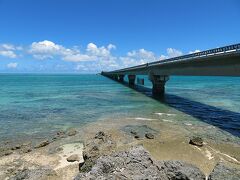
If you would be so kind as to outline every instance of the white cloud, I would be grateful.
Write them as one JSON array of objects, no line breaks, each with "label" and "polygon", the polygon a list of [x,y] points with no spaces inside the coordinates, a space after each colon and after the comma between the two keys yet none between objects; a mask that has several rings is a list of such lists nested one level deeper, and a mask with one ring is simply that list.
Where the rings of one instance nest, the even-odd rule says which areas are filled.
[{"label": "white cloud", "polygon": [[[166,53],[159,56],[150,51],[143,49],[134,50],[130,51],[124,56],[115,56],[112,52],[117,48],[114,44],[110,44],[103,46],[99,46],[92,42],[88,44],[85,49],[80,50],[79,46],[72,46],[70,49],[64,46],[48,40],[43,40],[45,41],[34,42],[27,48],[22,48],[21,46],[17,46],[9,44],[0,44],[0,55],[12,58],[21,57],[21,53],[18,55],[14,52],[19,52],[21,49],[23,53],[26,53],[31,54],[33,58],[42,60],[51,59],[62,59],[60,60],[76,63],[73,68],[73,70],[78,71],[91,72],[108,71],[116,69],[138,65],[163,59],[170,58],[183,55],[182,51],[172,48],[167,48]],[[14,69],[14,65],[10,63],[9,67]],[[66,70],[67,66],[62,69]],[[25,54],[22,54],[23,58]]]},{"label": "white cloud", "polygon": [[116,49],[116,46],[112,44],[109,44],[107,48],[110,50],[112,49]]},{"label": "white cloud", "polygon": [[146,49],[140,49],[138,50],[134,50],[127,53],[127,56],[121,57],[119,58],[121,62],[123,67],[135,66],[136,65],[144,64],[144,63],[156,61],[158,59],[153,52],[145,50]]},{"label": "white cloud", "polygon": [[167,48],[167,56],[170,58],[180,56],[184,54],[180,51],[173,48]]},{"label": "white cloud", "polygon": [[85,53],[81,53],[78,48],[78,47],[74,46],[73,48],[67,48],[61,45],[59,45],[51,41],[45,40],[43,41],[37,42],[33,42],[29,50],[30,54],[32,54],[34,58],[42,60],[45,59],[51,59],[56,57],[60,57],[62,60],[74,62],[93,61],[103,58],[103,57],[107,58],[111,56],[111,50],[116,48],[116,46],[112,44],[110,44],[106,47],[102,46],[103,47],[98,47],[93,43],[89,43],[87,46],[86,51]]},{"label": "white cloud", "polygon": [[165,51],[167,51],[166,55],[160,55],[159,60],[162,60],[175,57],[183,55],[182,51],[172,48],[167,48],[167,50]]},{"label": "white cloud", "polygon": [[13,64],[13,62],[8,64],[7,65],[8,68],[13,69],[17,68],[18,64],[19,63],[14,62]]},{"label": "white cloud", "polygon": [[86,50],[89,55],[104,57],[108,56],[112,53],[110,51],[113,49],[117,48],[116,47],[115,45],[111,44],[108,45],[107,48],[103,46],[101,47],[96,47],[98,46],[93,43],[89,43],[87,46],[87,49]]},{"label": "white cloud", "polygon": [[63,57],[63,60],[68,61],[76,62],[85,61],[92,61],[96,60],[96,57],[87,55],[85,54],[70,54],[68,55]]},{"label": "white cloud", "polygon": [[16,58],[17,56],[13,51],[7,50],[0,50],[0,55],[3,56],[10,58]]},{"label": "white cloud", "polygon": [[53,42],[46,40],[39,42],[33,42],[31,45],[29,52],[34,55],[32,56],[37,59],[47,59],[52,58],[57,55],[61,55],[65,54],[71,50],[69,50],[60,45],[58,45]]},{"label": "white cloud", "polygon": [[190,51],[189,54],[200,52],[200,50],[196,49],[198,50],[192,51]]},{"label": "white cloud", "polygon": [[13,46],[15,45],[9,44],[0,44],[0,56],[3,56],[9,58],[16,58],[17,56],[18,55],[14,52],[17,50],[21,50],[19,49],[20,47],[21,46],[17,47]]},{"label": "white cloud", "polygon": [[15,50],[15,49],[14,45],[10,44],[3,44],[0,46],[4,49],[9,50]]}]

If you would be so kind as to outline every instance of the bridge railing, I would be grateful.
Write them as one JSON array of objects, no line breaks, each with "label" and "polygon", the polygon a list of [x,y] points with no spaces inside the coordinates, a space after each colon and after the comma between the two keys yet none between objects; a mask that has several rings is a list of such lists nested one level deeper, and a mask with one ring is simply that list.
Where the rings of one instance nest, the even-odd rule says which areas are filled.
[{"label": "bridge railing", "polygon": [[239,44],[235,44],[227,46],[211,49],[199,52],[193,53],[186,55],[175,57],[167,59],[157,61],[144,64],[127,68],[122,69],[114,71],[112,71],[112,73],[116,72],[120,72],[137,69],[155,65],[165,63],[167,62],[178,61],[190,59],[196,58],[204,56],[208,56],[222,53],[226,53],[234,51],[240,51],[240,42]]},{"label": "bridge railing", "polygon": [[148,63],[147,64],[151,66],[152,65],[153,65],[166,62],[174,61],[178,60],[182,60],[186,59],[199,57],[213,55],[223,53],[230,52],[228,51],[240,50],[240,44],[233,44],[235,45],[231,45],[218,48],[211,49],[199,52],[193,53],[186,55],[176,57],[167,59],[154,62]]}]

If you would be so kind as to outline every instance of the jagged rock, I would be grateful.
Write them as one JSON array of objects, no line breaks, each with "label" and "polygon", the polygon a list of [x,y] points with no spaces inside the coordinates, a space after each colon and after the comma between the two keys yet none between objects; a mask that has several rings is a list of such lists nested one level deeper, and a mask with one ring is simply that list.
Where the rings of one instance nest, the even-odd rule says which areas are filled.
[{"label": "jagged rock", "polygon": [[116,146],[116,142],[114,142],[110,135],[100,131],[94,137],[94,138],[87,140],[84,147],[83,154],[84,163],[82,164],[80,164],[80,170],[81,172],[85,172],[89,171],[94,164],[97,159],[98,158],[102,155],[111,153],[114,149]]},{"label": "jagged rock", "polygon": [[221,163],[218,163],[214,168],[212,172],[210,174],[208,178],[208,180],[239,180],[240,178],[240,169],[239,169],[228,167]]},{"label": "jagged rock", "polygon": [[10,178],[10,180],[31,180],[48,179],[49,177],[56,176],[57,176],[55,171],[51,169],[47,168],[41,168],[37,169],[24,169],[16,174],[15,176]]},{"label": "jagged rock", "polygon": [[149,139],[154,139],[154,135],[151,133],[147,133],[146,132],[145,137]]},{"label": "jagged rock", "polygon": [[20,149],[22,145],[18,144],[14,146],[10,149],[12,150],[15,150]]},{"label": "jagged rock", "polygon": [[95,136],[96,139],[104,139],[105,133],[103,131],[99,131]]},{"label": "jagged rock", "polygon": [[77,133],[76,129],[72,128],[68,130],[67,133],[68,136],[75,136]]},{"label": "jagged rock", "polygon": [[13,151],[9,150],[7,150],[4,152],[4,156],[7,156],[13,154]]},{"label": "jagged rock", "polygon": [[68,162],[73,162],[81,160],[80,159],[78,155],[76,154],[72,154],[74,155],[69,156],[67,159]]},{"label": "jagged rock", "polygon": [[198,137],[192,137],[189,142],[189,144],[190,144],[201,147],[203,146],[203,142],[202,138]]},{"label": "jagged rock", "polygon": [[50,143],[48,140],[45,140],[41,142],[34,147],[37,148],[38,148],[46,146]]},{"label": "jagged rock", "polygon": [[123,180],[132,179],[149,179],[170,180],[174,180],[178,179],[185,180],[205,180],[204,174],[196,167],[192,165],[183,162],[177,161],[160,161],[158,162],[153,160],[148,152],[141,146],[131,148],[129,151],[118,152],[111,155],[102,156],[96,160],[96,163],[89,172],[85,173],[79,173],[75,178],[75,180],[85,179],[86,180],[95,179],[104,180],[125,179]]}]

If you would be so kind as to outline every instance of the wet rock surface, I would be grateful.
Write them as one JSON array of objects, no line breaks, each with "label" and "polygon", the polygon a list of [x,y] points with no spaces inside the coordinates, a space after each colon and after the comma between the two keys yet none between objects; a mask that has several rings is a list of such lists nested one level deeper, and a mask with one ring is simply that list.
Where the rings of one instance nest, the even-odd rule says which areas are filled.
[{"label": "wet rock surface", "polygon": [[145,136],[147,139],[154,139],[154,134],[150,133],[146,133]]},{"label": "wet rock surface", "polygon": [[192,165],[183,162],[177,161],[154,161],[148,152],[141,146],[137,146],[130,149],[130,150],[117,153],[110,155],[102,156],[96,160],[94,165],[89,172],[83,173],[79,173],[75,178],[75,180],[86,179],[131,179],[149,179],[172,180],[178,179],[187,180],[204,180],[205,176],[198,168]]},{"label": "wet rock surface", "polygon": [[214,168],[212,172],[210,174],[208,178],[208,180],[239,180],[240,178],[240,169],[239,169],[228,167],[221,163],[218,163]]},{"label": "wet rock surface", "polygon": [[49,168],[45,167],[40,167],[42,168],[34,169],[24,169],[20,171],[14,176],[9,179],[12,180],[32,180],[47,179],[51,177],[56,176],[56,172],[53,170]]},{"label": "wet rock surface", "polygon": [[189,144],[196,145],[194,146],[202,147],[203,145],[203,139],[199,137],[192,137],[189,142]]},{"label": "wet rock surface", "polygon": [[35,146],[35,148],[39,148],[49,145],[51,143],[47,140],[45,140],[41,142]]}]

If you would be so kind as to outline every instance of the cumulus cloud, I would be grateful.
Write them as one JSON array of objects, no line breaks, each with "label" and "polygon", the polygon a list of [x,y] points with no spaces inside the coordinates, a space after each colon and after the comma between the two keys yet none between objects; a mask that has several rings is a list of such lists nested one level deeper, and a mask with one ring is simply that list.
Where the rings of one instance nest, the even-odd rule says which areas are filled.
[{"label": "cumulus cloud", "polygon": [[[112,50],[116,49],[116,46],[112,44],[108,44],[107,46],[97,46],[97,45],[93,43],[89,43],[86,47],[86,48],[82,53],[77,46],[75,46],[71,48],[67,48],[63,46],[47,40],[42,41],[38,42],[33,42],[30,47],[29,52],[34,58],[42,60],[48,59],[59,58],[65,61],[80,63],[73,69],[78,71],[83,70],[88,71],[86,70],[93,71],[104,69],[110,70],[114,67],[118,67],[117,58],[118,57],[113,56],[111,52]],[[91,62],[94,61],[94,63]]]},{"label": "cumulus cloud", "polygon": [[12,69],[13,69],[17,68],[18,64],[19,63],[13,62],[8,64],[7,63],[7,68]]},{"label": "cumulus cloud", "polygon": [[111,50],[116,48],[116,46],[112,44],[110,44],[106,47],[102,46],[103,47],[98,47],[93,43],[89,43],[87,46],[86,51],[85,53],[81,53],[79,49],[75,46],[72,48],[67,48],[63,46],[47,40],[42,41],[38,42],[33,42],[30,48],[29,53],[33,55],[34,58],[42,60],[47,59],[51,59],[56,57],[60,57],[62,60],[74,62],[93,61],[103,57],[107,58],[111,56]]},{"label": "cumulus cloud", "polygon": [[160,55],[159,60],[162,60],[175,57],[183,55],[183,52],[179,50],[172,48],[167,48],[166,53],[167,51],[166,55]]},{"label": "cumulus cloud", "polygon": [[60,45],[56,44],[53,42],[46,40],[38,42],[33,42],[31,45],[29,52],[33,55],[34,58],[39,59],[46,59],[53,58],[55,56],[63,55],[72,53],[71,52],[71,50],[64,47]]},{"label": "cumulus cloud", "polygon": [[112,53],[110,52],[111,50],[116,48],[116,46],[111,44],[108,45],[107,48],[103,46],[101,47],[96,47],[98,46],[93,43],[89,43],[87,46],[87,49],[86,50],[88,54],[92,56],[105,57],[109,56]]},{"label": "cumulus cloud", "polygon": [[150,51],[148,51],[144,49],[140,49],[138,50],[134,50],[127,53],[127,55],[119,58],[121,62],[123,67],[133,66],[143,64],[148,62],[152,62],[158,60],[158,59],[154,53]]},{"label": "cumulus cloud", "polygon": [[180,51],[176,49],[172,48],[167,48],[167,56],[170,58],[180,56],[184,54]]},{"label": "cumulus cloud", "polygon": [[[34,42],[28,47],[24,48],[10,44],[0,44],[0,55],[5,56],[11,58],[21,57],[21,53],[19,56],[15,52],[21,51],[24,55],[30,54],[35,59],[42,60],[53,59],[55,60],[60,59],[60,60],[73,63],[72,70],[82,72],[98,72],[103,70],[108,71],[116,69],[138,65],[163,59],[170,58],[183,55],[182,51],[172,48],[167,48],[166,53],[161,55],[157,55],[150,51],[143,48],[137,50],[133,50],[128,52],[123,56],[118,56],[114,55],[114,51],[117,47],[113,44],[109,44],[102,46],[100,46],[92,42],[86,45],[86,47],[81,49],[77,46],[67,47],[48,40],[42,40],[44,41]],[[17,64],[9,63],[9,68],[17,68]],[[65,71],[68,66],[64,67]]]},{"label": "cumulus cloud", "polygon": [[3,56],[9,58],[16,58],[17,56],[16,52],[15,51],[23,49],[19,46],[15,46],[11,44],[0,44],[0,56]]}]

